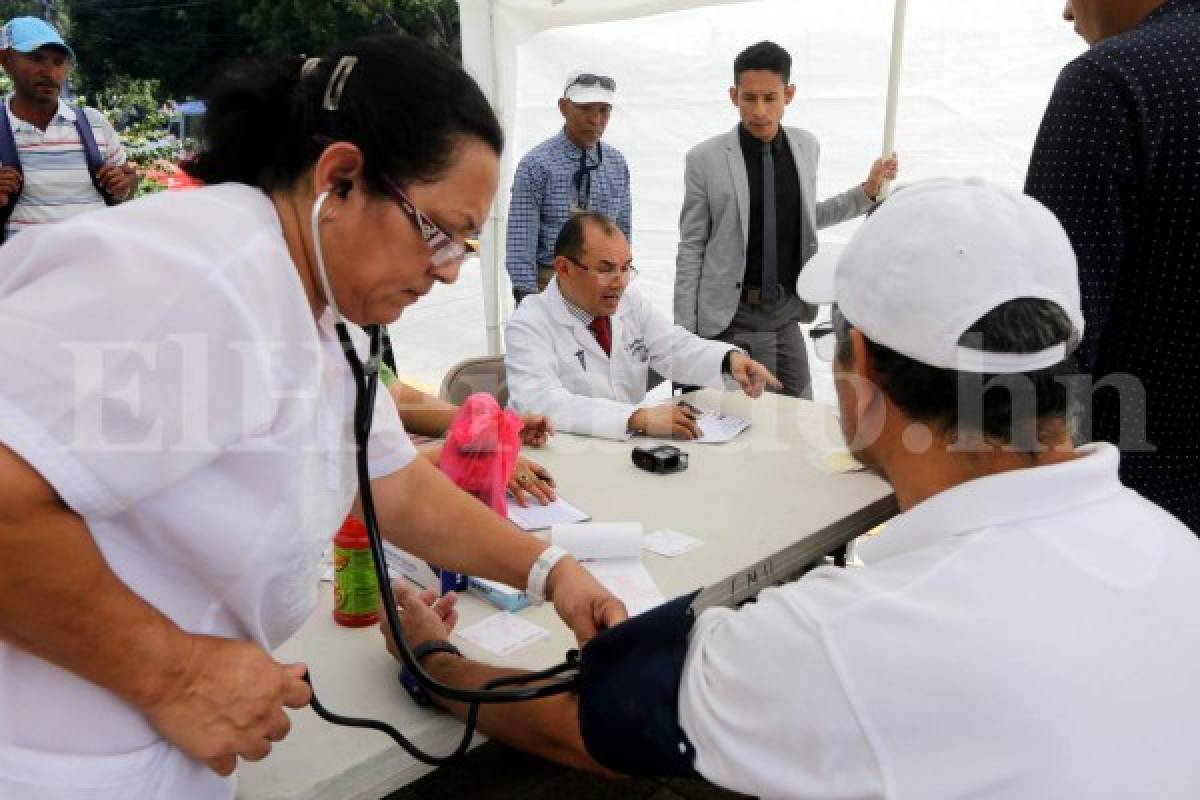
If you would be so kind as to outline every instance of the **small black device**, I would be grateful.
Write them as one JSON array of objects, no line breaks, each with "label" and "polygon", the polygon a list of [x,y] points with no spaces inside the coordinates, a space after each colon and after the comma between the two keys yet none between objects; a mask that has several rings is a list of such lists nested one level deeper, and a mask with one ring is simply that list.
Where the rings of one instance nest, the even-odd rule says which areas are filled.
[{"label": "small black device", "polygon": [[662,474],[667,474],[686,470],[688,463],[688,454],[671,445],[661,445],[647,448],[634,447],[632,453],[632,460],[635,466],[646,471]]}]

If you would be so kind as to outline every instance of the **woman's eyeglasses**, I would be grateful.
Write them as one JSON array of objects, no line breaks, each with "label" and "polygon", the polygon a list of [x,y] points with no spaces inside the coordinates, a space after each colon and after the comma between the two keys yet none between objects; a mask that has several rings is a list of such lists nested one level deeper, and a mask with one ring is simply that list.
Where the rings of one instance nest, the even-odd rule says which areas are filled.
[{"label": "woman's eyeglasses", "polygon": [[422,239],[430,249],[432,264],[437,267],[464,260],[468,256],[478,252],[478,244],[476,240],[457,241],[454,237],[421,211],[416,206],[399,187],[390,180],[385,179],[385,184],[392,198],[418,229]]},{"label": "woman's eyeglasses", "polygon": [[[455,261],[460,262],[469,256],[479,252],[479,242],[475,238],[461,242],[454,239],[453,235],[442,228],[429,217],[417,208],[398,185],[388,178],[384,177],[383,182],[389,194],[418,230],[423,240],[430,249],[432,266],[439,267]],[[327,147],[338,140],[316,133],[312,138],[314,142],[322,147]]]}]

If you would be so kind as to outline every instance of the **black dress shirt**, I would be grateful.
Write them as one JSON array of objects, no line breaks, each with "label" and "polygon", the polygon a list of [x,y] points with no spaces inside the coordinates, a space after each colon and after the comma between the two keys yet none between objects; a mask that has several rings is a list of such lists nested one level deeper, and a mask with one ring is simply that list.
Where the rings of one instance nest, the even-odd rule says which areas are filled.
[{"label": "black dress shirt", "polygon": [[[802,266],[801,191],[795,162],[782,125],[771,145],[774,164],[776,202],[777,264],[780,283],[788,294],[794,293],[796,281]],[[744,283],[745,287],[761,286],[763,223],[762,141],[756,138],[743,126],[739,126],[739,139],[749,179],[750,212]]]},{"label": "black dress shirt", "polygon": [[[1196,408],[1200,397],[1200,65],[1200,1],[1168,0],[1133,29],[1100,42],[1064,68],[1054,89],[1039,132],[1027,176],[1026,191],[1058,215],[1076,251],[1086,328],[1079,357],[1097,382],[1123,375],[1136,377],[1143,391],[1118,393],[1104,388],[1093,395],[1093,437],[1122,445],[1121,476],[1126,483],[1200,532],[1200,427]],[[1139,418],[1145,420],[1145,437],[1140,436]]]}]

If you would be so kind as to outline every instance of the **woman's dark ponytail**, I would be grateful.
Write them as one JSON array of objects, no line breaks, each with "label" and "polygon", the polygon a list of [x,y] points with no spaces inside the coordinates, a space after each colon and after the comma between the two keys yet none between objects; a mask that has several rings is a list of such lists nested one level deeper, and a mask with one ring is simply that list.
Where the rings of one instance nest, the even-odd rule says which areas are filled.
[{"label": "woman's dark ponytail", "polygon": [[[209,184],[233,181],[253,185],[269,191],[290,186],[312,166],[330,141],[350,141],[363,151],[368,185],[373,191],[384,192],[383,176],[402,185],[435,181],[445,172],[464,136],[478,139],[500,154],[504,138],[497,118],[476,83],[448,55],[412,37],[376,36],[348,42],[317,62],[296,57],[274,61],[243,61],[230,68],[208,91],[206,119],[199,153],[185,168],[190,175]],[[353,56],[354,63],[337,95],[336,111],[323,107],[332,77],[346,56]]]}]

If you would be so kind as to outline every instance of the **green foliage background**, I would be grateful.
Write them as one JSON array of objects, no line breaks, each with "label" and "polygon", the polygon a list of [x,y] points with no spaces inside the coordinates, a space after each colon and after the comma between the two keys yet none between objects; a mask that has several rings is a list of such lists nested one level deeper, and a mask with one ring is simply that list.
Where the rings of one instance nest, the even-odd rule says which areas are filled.
[{"label": "green foliage background", "polygon": [[[319,54],[331,44],[345,38],[372,32],[408,32],[457,54],[460,46],[457,2],[453,0],[55,0],[56,21],[78,57],[73,79],[79,92],[93,97],[129,81],[156,81],[156,98],[198,96],[222,65],[241,56],[279,54]],[[0,0],[0,17],[6,20],[19,15],[44,16],[44,0]]]},{"label": "green foliage background", "polygon": [[[406,32],[459,55],[460,35],[457,0],[0,0],[0,23],[19,15],[52,18],[77,56],[71,80],[79,101],[103,110],[119,128],[124,146],[145,177],[139,193],[160,191],[175,168],[172,164],[191,144],[166,137],[171,114],[160,109],[164,100],[199,96],[224,65],[243,56],[319,54],[338,41],[367,33]],[[7,77],[0,71],[0,95],[12,89]]]}]

